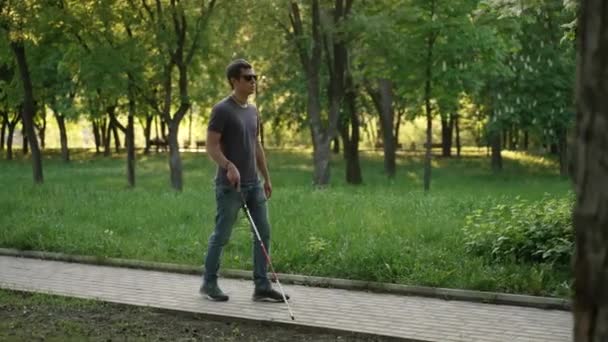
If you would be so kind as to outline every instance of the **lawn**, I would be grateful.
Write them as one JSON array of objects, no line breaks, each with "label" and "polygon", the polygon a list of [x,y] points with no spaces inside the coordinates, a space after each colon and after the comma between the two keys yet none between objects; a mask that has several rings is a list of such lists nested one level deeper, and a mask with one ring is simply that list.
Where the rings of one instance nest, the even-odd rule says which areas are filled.
[{"label": "lawn", "polygon": [[[344,182],[344,163],[340,155],[333,158],[331,187],[315,191],[311,186],[312,162],[310,152],[269,150],[268,156],[274,190],[269,206],[272,229],[272,256],[277,271],[282,272],[419,285],[565,297],[569,294],[570,273],[566,265],[550,265],[491,260],[488,256],[470,254],[465,249],[462,229],[465,216],[473,210],[489,203],[508,203],[518,196],[532,201],[540,200],[545,196],[560,198],[568,196],[571,186],[568,180],[560,177],[554,159],[513,152],[505,153],[504,170],[499,174],[492,174],[488,157],[471,150],[462,158],[434,159],[431,191],[426,195],[422,190],[422,155],[399,154],[396,179],[388,180],[383,174],[383,163],[381,154],[370,152],[362,154],[363,185],[353,186]],[[167,157],[163,154],[137,155],[137,188],[127,189],[123,154],[105,158],[85,151],[73,152],[73,161],[69,164],[62,163],[57,153],[46,153],[44,161],[45,183],[41,186],[33,186],[29,159],[0,160],[0,247],[201,265],[206,248],[207,239],[213,228],[215,204],[212,183],[215,168],[204,153],[182,153],[184,170],[184,192],[178,193],[170,189]],[[223,256],[223,267],[251,269],[251,233],[242,215]]]}]

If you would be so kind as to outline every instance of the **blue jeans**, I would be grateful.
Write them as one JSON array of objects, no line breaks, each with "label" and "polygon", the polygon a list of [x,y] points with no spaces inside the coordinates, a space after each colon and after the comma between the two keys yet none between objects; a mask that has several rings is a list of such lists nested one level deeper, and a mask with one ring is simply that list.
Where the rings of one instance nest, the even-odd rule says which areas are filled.
[{"label": "blue jeans", "polygon": [[[270,254],[270,226],[267,212],[266,197],[260,182],[250,184],[241,184],[241,193],[231,186],[217,184],[215,189],[217,209],[215,220],[215,228],[209,239],[207,254],[205,260],[205,266],[203,280],[205,284],[216,284],[220,265],[220,260],[223,248],[229,241],[233,227],[239,212],[242,208],[242,195],[246,201],[250,213],[262,240]],[[259,242],[252,228],[253,240],[254,281],[256,289],[267,289],[271,287],[267,275],[267,262]]]}]

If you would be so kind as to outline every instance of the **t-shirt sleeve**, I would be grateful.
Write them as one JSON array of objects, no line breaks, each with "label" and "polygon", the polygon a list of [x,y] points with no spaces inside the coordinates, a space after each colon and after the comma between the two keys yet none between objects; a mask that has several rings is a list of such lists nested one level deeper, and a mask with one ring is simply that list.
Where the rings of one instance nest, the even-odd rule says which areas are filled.
[{"label": "t-shirt sleeve", "polygon": [[212,110],[208,128],[209,131],[213,131],[219,133],[223,133],[225,125],[226,125],[226,115],[222,115],[222,111],[220,110],[216,107],[215,106]]}]

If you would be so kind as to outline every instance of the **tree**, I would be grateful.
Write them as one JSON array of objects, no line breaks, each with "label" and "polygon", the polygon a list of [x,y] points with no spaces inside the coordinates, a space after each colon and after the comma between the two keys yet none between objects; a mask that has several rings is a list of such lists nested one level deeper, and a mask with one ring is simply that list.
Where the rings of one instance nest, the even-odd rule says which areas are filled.
[{"label": "tree", "polygon": [[310,49],[307,45],[308,38],[305,33],[305,28],[302,18],[300,6],[296,1],[291,1],[290,5],[289,14],[292,30],[290,37],[298,52],[302,66],[305,72],[307,88],[307,110],[313,145],[314,171],[312,184],[322,186],[329,184],[330,170],[330,144],[336,132],[339,118],[337,112],[332,112],[325,125],[323,122],[321,112],[320,89],[321,82],[320,77],[322,54],[321,9],[318,0],[313,0],[310,9],[311,26]]},{"label": "tree", "polygon": [[402,1],[387,1],[383,2],[371,2],[361,6],[353,16],[352,33],[355,37],[352,48],[354,57],[352,72],[356,81],[364,86],[374,108],[378,115],[381,139],[384,155],[384,170],[389,178],[394,177],[396,172],[396,157],[397,139],[401,120],[405,111],[405,97],[414,98],[413,94],[421,77],[414,65],[419,65],[420,58],[413,52],[418,50],[420,46],[412,34],[413,30],[416,26],[413,22],[417,12],[411,10],[413,6],[404,6]]},{"label": "tree", "polygon": [[9,2],[7,5],[4,1],[0,3],[0,25],[8,36],[9,45],[14,55],[17,64],[24,95],[21,113],[27,138],[32,151],[32,165],[34,182],[37,184],[43,183],[42,158],[34,128],[35,101],[31,76],[27,59],[26,46],[27,39],[34,36],[35,30],[32,24],[28,19],[32,17],[32,13],[36,11],[37,6],[31,1],[25,1],[15,4]]},{"label": "tree", "polygon": [[[573,120],[574,112],[571,96],[573,91],[574,59],[574,49],[573,40],[568,38],[571,34],[575,13],[568,1],[551,0],[518,1],[496,0],[486,0],[482,2],[484,11],[493,12],[494,19],[492,24],[506,40],[511,37],[511,47],[503,62],[510,70],[495,80],[500,89],[495,92],[495,98],[496,134],[502,135],[502,144],[506,148],[513,149],[517,148],[527,149],[531,137],[559,156],[561,175],[567,175],[567,134]],[[523,130],[523,142],[518,138]]]},{"label": "tree", "polygon": [[73,19],[65,6],[53,7],[48,6],[42,14],[44,18],[41,27],[42,36],[38,44],[45,47],[32,52],[32,63],[35,67],[32,73],[36,81],[36,90],[41,103],[41,110],[44,116],[47,104],[51,110],[59,128],[61,154],[64,162],[70,161],[66,123],[70,120],[78,119],[78,112],[75,108],[74,104],[77,93],[77,74],[70,60],[78,46],[70,41],[62,26]]},{"label": "tree", "polygon": [[[147,27],[155,42],[153,59],[157,64],[156,68],[160,71],[158,82],[161,101],[148,95],[149,103],[162,117],[169,129],[169,159],[171,186],[181,192],[183,185],[181,156],[180,158],[178,140],[179,124],[191,106],[189,91],[190,80],[188,76],[194,56],[201,51],[201,37],[208,24],[216,2],[215,0],[206,1],[201,0],[196,3],[177,0],[171,0],[167,6],[160,0],[156,0],[154,5],[149,5],[148,1],[144,0],[141,7],[131,0],[130,4],[134,11],[146,18]],[[174,72],[177,68],[177,82],[178,95],[174,96]],[[178,108],[172,113],[174,106]]]},{"label": "tree", "polygon": [[576,200],[573,223],[575,228],[576,250],[574,259],[575,291],[573,308],[575,321],[574,333],[575,341],[579,342],[604,341],[608,340],[608,322],[606,318],[608,311],[607,263],[608,249],[608,218],[605,205],[608,200],[608,188],[606,184],[608,173],[606,166],[608,162],[608,143],[605,137],[608,129],[608,89],[605,76],[608,72],[608,59],[604,56],[608,55],[608,8],[603,0],[584,0],[582,4],[578,33],[576,100],[577,113],[576,126],[574,174],[573,178],[576,192]]},{"label": "tree", "polygon": [[[329,102],[329,117],[338,117],[337,125],[342,134],[345,147],[345,155],[347,162],[346,179],[348,183],[355,184],[361,183],[361,178],[356,147],[358,140],[352,139],[348,131],[348,123],[353,122],[353,129],[358,130],[358,122],[356,116],[355,92],[349,67],[349,53],[345,23],[352,9],[353,0],[336,0],[331,19],[326,21],[323,38],[329,78],[327,87]],[[345,98],[349,105],[347,120],[340,120],[344,102]],[[352,137],[358,137],[355,133]]]}]

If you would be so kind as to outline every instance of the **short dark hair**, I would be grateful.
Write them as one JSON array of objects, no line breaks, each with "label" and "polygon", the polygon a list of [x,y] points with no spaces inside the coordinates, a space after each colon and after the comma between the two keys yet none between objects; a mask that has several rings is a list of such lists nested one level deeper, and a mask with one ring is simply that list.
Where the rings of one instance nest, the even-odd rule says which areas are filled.
[{"label": "short dark hair", "polygon": [[243,59],[236,59],[229,64],[226,69],[226,73],[227,79],[232,89],[234,87],[233,86],[230,79],[234,78],[238,79],[241,75],[241,69],[251,69],[252,67],[250,63]]}]

